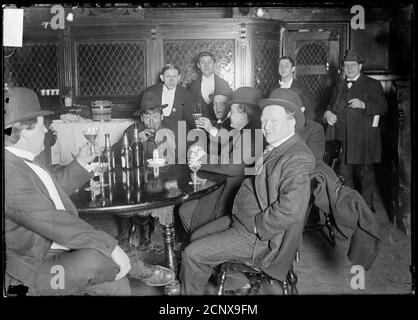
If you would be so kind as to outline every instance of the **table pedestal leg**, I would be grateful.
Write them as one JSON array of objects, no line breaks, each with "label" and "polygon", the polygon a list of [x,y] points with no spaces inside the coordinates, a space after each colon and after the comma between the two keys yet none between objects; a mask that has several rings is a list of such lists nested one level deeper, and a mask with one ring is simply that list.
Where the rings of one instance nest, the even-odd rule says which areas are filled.
[{"label": "table pedestal leg", "polygon": [[159,208],[153,211],[151,215],[158,218],[163,230],[163,237],[165,245],[166,251],[166,256],[167,264],[170,269],[174,271],[176,279],[177,279],[177,264],[174,249],[175,236],[173,212],[174,206],[168,206],[170,207]]}]

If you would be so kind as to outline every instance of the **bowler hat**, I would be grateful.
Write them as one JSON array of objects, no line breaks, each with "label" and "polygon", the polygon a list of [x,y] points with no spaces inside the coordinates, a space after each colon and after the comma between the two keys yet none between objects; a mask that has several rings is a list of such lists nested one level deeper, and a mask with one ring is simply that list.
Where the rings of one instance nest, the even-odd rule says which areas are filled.
[{"label": "bowler hat", "polygon": [[212,101],[215,96],[220,95],[226,96],[230,100],[233,93],[232,89],[227,85],[220,85],[222,86],[215,87],[215,89],[214,93],[209,95],[209,97]]},{"label": "bowler hat", "polygon": [[286,109],[290,112],[294,114],[296,122],[295,126],[295,130],[302,128],[305,124],[305,117],[301,109],[302,105],[302,101],[297,93],[290,89],[281,88],[277,88],[271,92],[269,98],[259,100],[258,104],[262,110],[265,106],[274,105],[278,105]]},{"label": "bowler hat", "polygon": [[240,87],[234,91],[232,95],[232,99],[227,102],[228,105],[237,104],[244,104],[252,106],[257,106],[257,100],[261,98],[261,94],[260,91],[252,87]]},{"label": "bowler hat", "polygon": [[169,105],[167,104],[161,105],[160,100],[157,94],[153,93],[155,92],[146,91],[143,95],[143,96],[140,103],[140,109],[136,111],[133,115],[138,115],[144,112],[148,109],[159,108],[163,109]]},{"label": "bowler hat", "polygon": [[39,100],[37,94],[32,90],[27,88],[19,87],[9,88],[5,93],[4,98],[4,103],[5,119],[4,128],[6,129],[12,126],[12,124],[18,122],[31,119],[40,116],[44,116],[54,114],[54,112],[45,110],[41,110]]},{"label": "bowler hat", "polygon": [[359,63],[364,63],[365,61],[365,60],[361,58],[359,54],[353,49],[348,49],[350,50],[347,50],[345,55],[343,59],[340,60],[343,61],[357,61]]}]

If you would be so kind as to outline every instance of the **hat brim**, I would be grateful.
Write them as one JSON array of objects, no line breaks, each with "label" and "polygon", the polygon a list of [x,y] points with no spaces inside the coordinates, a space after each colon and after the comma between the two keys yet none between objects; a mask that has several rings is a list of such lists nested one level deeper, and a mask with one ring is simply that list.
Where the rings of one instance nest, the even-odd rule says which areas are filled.
[{"label": "hat brim", "polygon": [[342,62],[347,61],[354,61],[362,64],[366,62],[365,61],[364,59],[358,59],[354,58],[352,59],[348,58],[344,58],[339,60]]},{"label": "hat brim", "polygon": [[243,104],[253,106],[257,106],[257,103],[255,103],[252,101],[241,99],[232,99],[234,100],[230,100],[226,102],[226,105],[230,105],[229,106],[233,104]]},{"label": "hat brim", "polygon": [[263,109],[267,106],[273,105],[277,105],[282,107],[294,114],[296,122],[295,126],[295,130],[297,130],[301,128],[305,125],[305,117],[301,109],[301,106],[297,106],[297,105],[289,101],[281,99],[262,99],[258,101],[259,108]]},{"label": "hat brim", "polygon": [[27,113],[23,116],[22,116],[12,120],[14,121],[9,121],[5,122],[4,127],[4,129],[10,128],[14,123],[20,122],[41,116],[45,116],[55,114],[55,112],[47,110],[40,110],[38,111],[34,111]]},{"label": "hat brim", "polygon": [[149,107],[141,108],[141,109],[134,112],[133,115],[135,116],[139,115],[144,112],[148,109],[151,109],[158,108],[158,107],[162,109],[166,108],[169,105],[167,104],[163,104],[165,105],[160,105]]}]

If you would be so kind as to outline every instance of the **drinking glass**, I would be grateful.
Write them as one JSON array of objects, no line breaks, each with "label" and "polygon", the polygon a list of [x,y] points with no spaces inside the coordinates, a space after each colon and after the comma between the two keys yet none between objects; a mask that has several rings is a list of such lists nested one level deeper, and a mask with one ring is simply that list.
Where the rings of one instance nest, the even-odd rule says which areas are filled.
[{"label": "drinking glass", "polygon": [[94,153],[94,147],[93,145],[95,140],[96,140],[99,130],[99,128],[97,127],[88,127],[83,130],[83,134],[86,139],[90,142],[92,143],[92,145],[90,149],[90,154],[93,155]]},{"label": "drinking glass", "polygon": [[195,160],[193,161],[189,161],[188,165],[190,169],[193,173],[193,185],[196,186],[198,184],[197,179],[197,173],[198,171],[201,167],[201,163],[199,161]]}]

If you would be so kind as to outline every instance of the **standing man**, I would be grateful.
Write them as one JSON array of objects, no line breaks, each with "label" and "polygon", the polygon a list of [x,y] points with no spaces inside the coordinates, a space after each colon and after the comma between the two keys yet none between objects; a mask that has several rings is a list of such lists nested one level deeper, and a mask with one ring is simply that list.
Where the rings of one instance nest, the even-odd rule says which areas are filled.
[{"label": "standing man", "polygon": [[[147,266],[140,260],[132,262],[113,237],[102,231],[97,230],[78,217],[77,209],[68,195],[88,181],[93,174],[88,164],[96,156],[88,153],[89,144],[84,145],[80,150],[78,157],[66,166],[60,167],[52,173],[32,160],[43,151],[45,134],[47,130],[44,124],[44,116],[53,112],[41,110],[37,95],[32,90],[25,88],[11,88],[5,94],[4,106],[5,112],[5,129],[9,129],[9,134],[5,135],[5,208],[6,272],[6,289],[11,285],[24,285],[29,288],[29,295],[80,295],[84,294],[113,295],[130,295],[130,286],[126,274],[140,278],[145,282],[157,280],[162,286],[175,276],[164,268]],[[61,280],[58,284],[57,277]]]},{"label": "standing man", "polygon": [[203,116],[215,121],[217,120],[212,108],[212,100],[210,95],[221,90],[225,91],[229,89],[231,90],[229,84],[214,73],[216,60],[213,54],[209,52],[201,52],[198,56],[197,62],[197,66],[201,73],[196,80],[195,80],[190,84],[189,89],[194,97],[195,103],[199,103],[201,106],[201,111]]},{"label": "standing man", "polygon": [[[340,167],[340,173],[346,180],[346,185],[356,189],[360,192],[370,208],[374,211],[373,196],[375,189],[374,163],[379,163],[381,159],[381,140],[379,124],[380,116],[384,115],[387,110],[387,104],[381,84],[377,81],[366,76],[361,73],[364,61],[354,50],[348,50],[343,60],[345,78],[338,84],[333,93],[331,101],[324,116],[329,126],[335,130],[335,139],[341,140],[343,149]],[[359,179],[360,187],[354,185],[354,179]]]},{"label": "standing man", "polygon": [[193,100],[192,96],[188,90],[180,85],[181,73],[179,68],[173,64],[166,64],[162,69],[160,75],[160,79],[162,82],[149,87],[146,91],[155,93],[159,100],[159,105],[168,105],[163,110],[163,116],[162,125],[166,128],[174,132],[177,144],[178,144],[178,125],[179,121],[186,121],[188,130],[195,127],[195,126],[192,114],[193,112]]},{"label": "standing man", "polygon": [[301,102],[297,94],[288,89],[277,89],[269,97],[258,102],[262,110],[261,120],[263,133],[269,146],[261,159],[262,163],[256,175],[247,178],[243,181],[233,204],[232,215],[227,215],[215,220],[199,229],[192,235],[192,243],[184,250],[181,271],[181,285],[182,295],[199,295],[204,293],[204,287],[211,275],[213,268],[226,261],[236,260],[249,263],[259,268],[276,279],[284,280],[292,264],[296,250],[303,232],[306,212],[310,195],[310,175],[315,167],[315,159],[312,153],[296,132],[304,125],[305,119],[301,109]]},{"label": "standing man", "polygon": [[283,56],[279,58],[279,65],[278,69],[280,77],[279,84],[277,88],[294,89],[299,89],[299,95],[305,108],[305,118],[315,120],[316,116],[315,110],[316,108],[313,98],[310,93],[308,88],[300,81],[294,78],[296,67],[295,63],[293,58],[289,56]]}]

